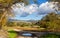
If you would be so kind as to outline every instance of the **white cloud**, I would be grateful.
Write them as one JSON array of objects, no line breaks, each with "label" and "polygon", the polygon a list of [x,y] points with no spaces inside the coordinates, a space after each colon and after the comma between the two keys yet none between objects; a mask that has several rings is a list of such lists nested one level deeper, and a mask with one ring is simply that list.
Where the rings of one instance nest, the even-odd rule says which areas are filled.
[{"label": "white cloud", "polygon": [[36,15],[41,15],[46,14],[52,12],[57,12],[55,10],[57,9],[58,11],[57,2],[45,2],[47,3],[43,3],[40,5],[33,4],[29,5],[25,6],[27,5],[24,5],[24,3],[17,3],[10,7],[12,8],[12,13],[13,11],[15,15],[18,16],[24,16],[22,17],[27,16],[33,13],[36,13]]},{"label": "white cloud", "polygon": [[55,12],[55,10],[58,10],[57,4],[54,2],[48,2],[44,3],[39,6],[39,10],[40,14],[45,14],[53,12]]}]

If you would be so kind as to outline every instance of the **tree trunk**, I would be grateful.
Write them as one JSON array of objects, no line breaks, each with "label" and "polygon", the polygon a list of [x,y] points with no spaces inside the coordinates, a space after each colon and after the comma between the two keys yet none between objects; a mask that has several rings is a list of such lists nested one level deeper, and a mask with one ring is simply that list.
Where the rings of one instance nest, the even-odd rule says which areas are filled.
[{"label": "tree trunk", "polygon": [[0,21],[0,31],[2,28],[2,23]]}]

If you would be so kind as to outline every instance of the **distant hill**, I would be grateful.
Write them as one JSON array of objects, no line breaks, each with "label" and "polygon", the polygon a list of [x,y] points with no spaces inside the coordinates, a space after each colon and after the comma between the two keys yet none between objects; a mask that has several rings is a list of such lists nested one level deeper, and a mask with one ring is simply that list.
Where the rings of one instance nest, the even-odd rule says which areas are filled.
[{"label": "distant hill", "polygon": [[18,20],[14,19],[10,19],[7,21],[14,22],[24,22],[29,23],[27,22],[35,23],[39,21],[40,20]]}]

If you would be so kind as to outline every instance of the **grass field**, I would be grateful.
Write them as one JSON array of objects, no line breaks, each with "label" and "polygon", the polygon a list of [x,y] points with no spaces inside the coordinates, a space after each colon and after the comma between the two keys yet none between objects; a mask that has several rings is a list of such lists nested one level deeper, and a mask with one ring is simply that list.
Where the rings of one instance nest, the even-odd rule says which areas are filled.
[{"label": "grass field", "polygon": [[42,38],[60,38],[60,35],[52,34],[49,34],[42,36]]},{"label": "grass field", "polygon": [[9,33],[9,38],[15,38],[17,36],[16,32],[15,32],[12,30],[8,31]]}]

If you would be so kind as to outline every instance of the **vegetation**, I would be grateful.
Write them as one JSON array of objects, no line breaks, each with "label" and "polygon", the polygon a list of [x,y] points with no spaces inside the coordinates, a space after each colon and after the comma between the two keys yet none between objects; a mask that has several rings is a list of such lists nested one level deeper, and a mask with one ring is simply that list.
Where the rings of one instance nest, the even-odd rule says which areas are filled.
[{"label": "vegetation", "polygon": [[[16,4],[14,3],[22,2],[26,4],[26,5],[29,4],[29,0],[24,0],[26,1],[22,0],[0,0],[0,30],[1,28],[1,27],[6,25],[7,22],[9,24],[7,19],[6,20],[7,16],[5,15],[11,15],[14,16],[10,13],[10,9],[11,5]],[[9,27],[11,25],[12,26],[11,24],[14,24],[12,23],[11,22],[9,26],[8,24]],[[26,26],[28,26],[27,23]],[[22,27],[24,26],[22,25],[21,25]],[[35,1],[37,0],[33,0]],[[15,24],[15,21],[14,23]]]},{"label": "vegetation", "polygon": [[38,24],[40,27],[48,29],[52,29],[54,31],[59,31],[60,27],[60,14],[52,13],[49,14],[44,17],[39,21],[35,24]]},{"label": "vegetation", "polygon": [[[17,22],[9,22],[9,21],[7,21],[6,16],[7,14],[11,14],[9,13],[9,9],[8,8],[10,8],[11,5],[13,5],[14,3],[17,3],[17,2],[24,2],[25,4],[29,4],[26,2],[30,0],[26,0],[25,2],[24,0],[9,0],[8,2],[7,0],[0,0],[0,4],[1,4],[1,6],[0,9],[2,9],[2,10],[0,10],[1,13],[0,13],[0,18],[1,18],[0,20],[1,22],[0,23],[2,24],[0,26],[4,26],[7,25],[7,26],[21,26],[21,27],[24,27],[24,26],[30,26],[32,27],[36,25],[33,23],[30,24],[30,23],[21,23],[21,22],[18,23]],[[59,22],[60,20],[59,17],[60,15],[59,14],[54,14],[54,13],[49,14],[46,17],[44,17],[41,20],[37,22],[37,24],[36,24],[37,26],[43,27],[43,28],[56,29],[56,30],[60,28],[56,28],[59,27]],[[6,15],[4,16],[5,13],[6,13]],[[36,0],[33,1],[36,2]],[[4,9],[6,9],[4,10]],[[1,20],[1,19],[3,19]],[[51,0],[50,0],[51,1]],[[7,13],[6,12],[7,12]],[[2,17],[3,16],[3,17]],[[2,18],[1,17],[2,17]],[[57,23],[56,22],[57,22]],[[54,27],[54,28],[53,27]]]},{"label": "vegetation", "polygon": [[13,38],[17,37],[17,35],[15,31],[11,30],[7,32],[9,32],[9,38]]},{"label": "vegetation", "polygon": [[60,2],[60,0],[48,0],[51,1]]},{"label": "vegetation", "polygon": [[52,34],[48,34],[41,37],[42,38],[59,38],[60,36],[60,35]]},{"label": "vegetation", "polygon": [[[60,32],[60,14],[57,14],[53,12],[48,14],[40,20],[37,21],[39,22],[32,22],[34,23],[30,22],[31,23],[23,22],[19,21],[21,22],[10,22],[7,20],[7,16],[5,15],[12,15],[9,10],[11,5],[12,5],[19,2],[24,2],[26,5],[29,4],[29,0],[24,0],[26,1],[22,0],[0,0],[0,30],[6,26],[8,27],[13,27],[17,26],[22,27],[29,27],[27,28],[32,27],[37,28],[33,26],[38,26],[40,30],[40,28],[45,28],[45,30],[49,31]],[[15,33],[12,29],[11,31],[8,31],[9,35],[10,38],[15,38],[17,36],[16,31]],[[53,35],[50,34],[42,37],[47,38],[59,38],[60,35],[56,36],[58,35],[51,34]],[[51,1],[55,1],[60,2],[60,0],[48,0]],[[37,3],[36,0],[33,1],[36,3]],[[12,28],[10,28],[10,29],[11,29]]]}]

